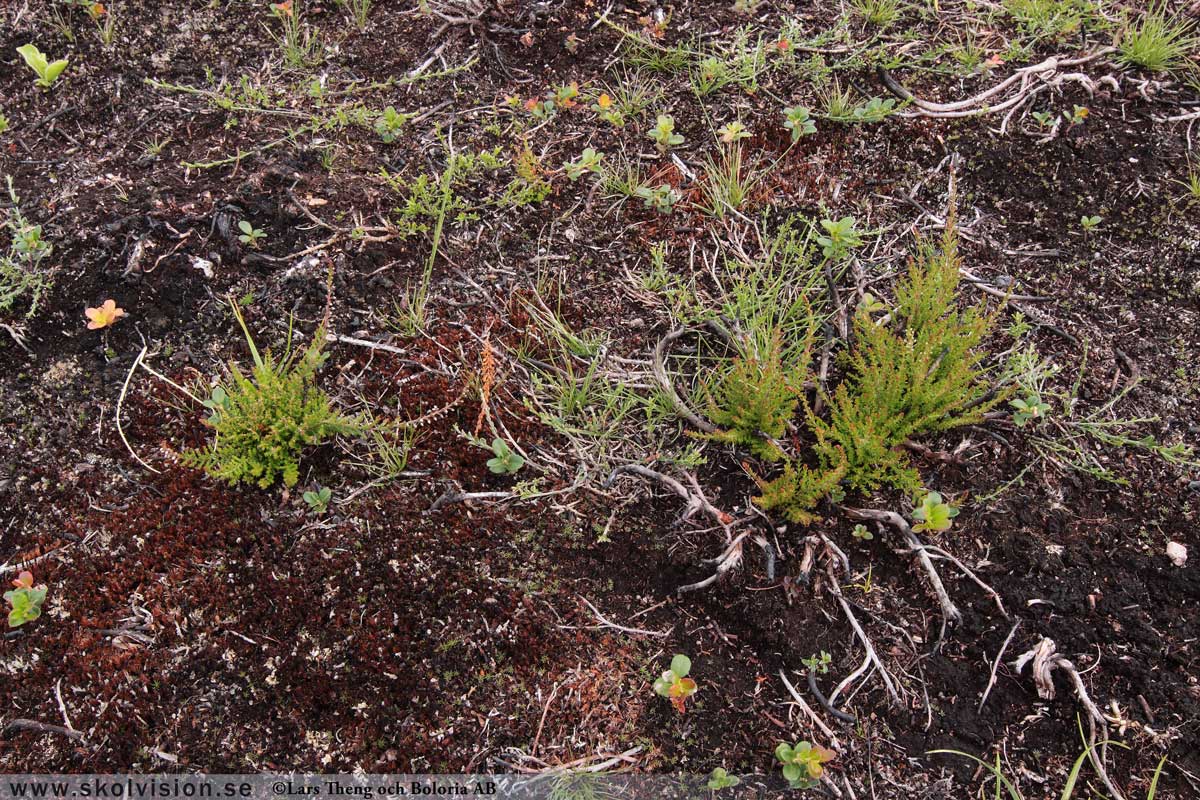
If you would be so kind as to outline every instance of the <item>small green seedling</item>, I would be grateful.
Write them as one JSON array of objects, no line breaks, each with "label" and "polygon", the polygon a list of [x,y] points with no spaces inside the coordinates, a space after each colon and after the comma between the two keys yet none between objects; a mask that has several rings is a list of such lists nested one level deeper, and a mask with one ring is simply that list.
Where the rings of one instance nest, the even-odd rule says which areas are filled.
[{"label": "small green seedling", "polygon": [[809,788],[817,784],[823,770],[823,765],[835,758],[835,752],[803,740],[793,745],[783,742],[778,745],[775,752],[777,759],[781,762],[783,775],[793,789]]},{"label": "small green seedling", "polygon": [[505,441],[497,437],[493,439],[490,447],[495,456],[487,461],[487,466],[493,473],[503,475],[512,474],[521,469],[525,462],[521,456],[513,451]]},{"label": "small green seedling", "polygon": [[266,238],[266,233],[262,230],[254,227],[249,221],[241,220],[238,224],[238,228],[243,232],[237,237],[242,243],[254,248],[258,249],[260,240]]},{"label": "small green seedling", "polygon": [[41,614],[41,609],[48,591],[45,585],[34,586],[32,573],[26,570],[21,572],[18,577],[12,583],[16,588],[4,593],[3,598],[10,606],[10,611],[8,615],[8,624],[10,628],[15,628],[37,619]]},{"label": "small green seedling", "polygon": [[1098,215],[1085,215],[1080,218],[1080,223],[1085,233],[1090,232],[1100,225],[1102,221],[1102,217]]},{"label": "small green seedling", "polygon": [[685,713],[686,699],[697,691],[697,685],[695,681],[687,677],[691,669],[691,659],[685,655],[678,654],[673,657],[669,668],[653,683],[654,691],[661,696],[669,698],[676,709],[681,714]]},{"label": "small green seedling", "polygon": [[729,775],[724,768],[716,767],[710,774],[706,787],[712,791],[717,791],[739,785],[741,781],[739,777],[733,775]]},{"label": "small green seedling", "polygon": [[654,141],[659,151],[665,153],[671,148],[682,144],[685,140],[683,136],[674,132],[675,122],[671,116],[659,114],[657,118],[655,127],[648,132],[647,137]]},{"label": "small green seedling", "polygon": [[579,96],[578,84],[574,82],[559,86],[555,88],[550,96],[555,105],[561,108],[570,108],[576,106],[576,100]]},{"label": "small green seedling", "polygon": [[1048,128],[1052,126],[1056,115],[1052,112],[1046,111],[1032,111],[1031,116],[1043,127]]},{"label": "small green seedling", "polygon": [[1072,113],[1070,117],[1070,123],[1073,125],[1082,124],[1090,114],[1089,108],[1084,106],[1074,105]]},{"label": "small green seedling", "polygon": [[877,122],[883,120],[895,110],[896,102],[893,98],[884,99],[877,97],[873,97],[866,102],[855,106],[852,112],[853,120],[859,122]]},{"label": "small green seedling", "polygon": [[1051,409],[1050,405],[1045,403],[1036,393],[1030,393],[1023,399],[1018,398],[1010,401],[1010,405],[1014,408],[1013,421],[1017,427],[1023,427],[1031,420],[1043,418]]},{"label": "small green seedling", "polygon": [[912,531],[945,531],[951,527],[953,518],[959,514],[959,509],[955,508],[944,502],[942,496],[937,492],[929,492],[924,498],[920,506],[913,511],[913,518],[919,521],[912,527]]},{"label": "small green seedling", "polygon": [[816,673],[823,674],[827,672],[831,663],[831,657],[829,653],[822,650],[819,655],[814,655],[806,659],[802,659],[802,663],[811,671]]},{"label": "small green seedling", "polygon": [[784,127],[791,132],[791,139],[794,144],[802,137],[816,133],[817,129],[815,123],[811,118],[811,111],[807,107],[795,106],[786,108],[782,111],[785,117]]},{"label": "small green seedling", "polygon": [[751,134],[744,124],[739,121],[733,121],[723,126],[718,130],[718,134],[721,141],[727,144],[730,144],[750,137]]},{"label": "small green seedling", "polygon": [[61,59],[51,62],[34,44],[30,43],[16,49],[26,63],[37,75],[36,85],[44,89],[50,89],[68,65],[68,59]]},{"label": "small green seedling", "polygon": [[871,314],[887,310],[887,306],[883,303],[870,292],[864,292],[858,305],[858,310],[860,313]]},{"label": "small green seedling", "polygon": [[576,181],[588,172],[599,172],[603,154],[589,147],[584,150],[577,161],[565,163],[563,168],[568,178],[572,181]]},{"label": "small green seedling", "polygon": [[664,184],[654,187],[644,186],[638,187],[633,194],[642,199],[647,207],[656,209],[659,213],[670,213],[677,202],[681,199],[681,195],[670,185]]},{"label": "small green seedling", "polygon": [[873,535],[867,527],[861,523],[857,523],[851,532],[853,537],[861,541],[869,541],[873,539]]},{"label": "small green seedling", "polygon": [[231,400],[223,387],[218,385],[213,388],[209,399],[202,401],[202,405],[212,412],[206,421],[211,425],[218,424],[222,413],[229,410],[231,404]]},{"label": "small green seedling", "polygon": [[396,141],[402,128],[412,116],[399,112],[392,106],[387,106],[376,120],[374,127],[376,132],[384,143],[390,144]]},{"label": "small green seedling", "polygon": [[625,124],[625,118],[624,113],[614,104],[610,95],[606,93],[601,93],[590,107],[600,118],[617,127],[623,127]]},{"label": "small green seedling", "polygon": [[826,259],[833,260],[839,260],[846,257],[852,248],[859,247],[862,243],[861,234],[857,231],[855,218],[851,216],[845,216],[839,220],[825,219],[821,220],[821,226],[826,231],[826,235],[816,237],[817,241],[822,247],[822,252]]},{"label": "small green seedling", "polygon": [[326,512],[332,496],[330,487],[322,487],[316,491],[306,491],[302,494],[302,498],[314,514],[321,515]]},{"label": "small green seedling", "polygon": [[8,131],[10,126],[10,123],[7,117],[0,112],[0,135]]}]

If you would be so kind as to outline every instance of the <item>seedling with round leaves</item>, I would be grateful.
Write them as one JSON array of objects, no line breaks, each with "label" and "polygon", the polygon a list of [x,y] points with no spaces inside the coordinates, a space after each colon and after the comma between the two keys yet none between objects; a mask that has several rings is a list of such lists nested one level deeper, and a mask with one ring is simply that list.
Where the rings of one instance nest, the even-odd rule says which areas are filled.
[{"label": "seedling with round leaves", "polygon": [[717,767],[710,774],[709,779],[706,784],[706,788],[712,791],[717,791],[739,785],[741,781],[739,777],[735,775],[729,775],[725,768]]},{"label": "seedling with round leaves", "polygon": [[572,181],[576,181],[589,172],[600,173],[600,164],[604,154],[590,147],[584,149],[577,161],[564,163],[563,168],[568,178]]},{"label": "seedling with round leaves", "polygon": [[655,209],[660,213],[670,213],[682,196],[678,191],[668,184],[662,184],[654,187],[646,186],[639,186],[633,194],[643,200],[646,207]]},{"label": "seedling with round leaves", "polygon": [[4,593],[3,598],[9,605],[8,624],[9,628],[15,628],[37,619],[41,614],[41,609],[46,597],[48,589],[45,585],[34,585],[34,579],[32,573],[27,570],[21,572],[16,580],[12,581],[14,589]]},{"label": "seedling with round leaves", "polygon": [[718,130],[718,134],[721,141],[727,144],[731,144],[750,137],[750,132],[742,122],[738,121],[731,121]]},{"label": "seedling with round leaves", "polygon": [[809,788],[817,784],[826,763],[836,758],[834,752],[819,745],[814,745],[806,741],[799,741],[794,746],[782,741],[776,748],[775,755],[781,763],[783,775],[793,789]]},{"label": "seedling with round leaves", "polygon": [[493,473],[503,475],[513,474],[521,469],[525,462],[521,456],[513,451],[505,441],[497,437],[492,440],[491,447],[494,457],[487,461],[487,466]]},{"label": "seedling with round leaves", "polygon": [[331,499],[332,493],[330,487],[321,487],[317,490],[312,490],[306,491],[301,495],[304,501],[315,515],[320,515],[326,512]]},{"label": "seedling with round leaves", "polygon": [[691,669],[691,659],[684,654],[676,654],[673,658],[669,667],[654,683],[653,687],[656,693],[669,699],[680,714],[686,713],[685,705],[688,698],[697,691],[697,685],[695,681],[688,677]]},{"label": "seedling with round leaves", "polygon": [[923,499],[921,505],[913,511],[913,518],[919,522],[911,527],[913,531],[945,531],[951,527],[953,518],[959,514],[959,509],[944,502],[939,492],[929,492]]},{"label": "seedling with round leaves", "polygon": [[51,62],[46,55],[42,53],[36,45],[29,43],[15,49],[29,67],[37,76],[35,84],[44,89],[50,89],[68,65],[68,59],[59,59]]},{"label": "seedling with round leaves", "polygon": [[798,142],[801,137],[816,133],[816,124],[811,118],[811,111],[806,107],[798,106],[784,108],[783,113],[785,118],[784,128],[790,131],[792,143]]},{"label": "seedling with round leaves", "polygon": [[661,114],[656,117],[655,127],[648,132],[647,137],[654,141],[659,151],[665,153],[671,148],[682,144],[685,140],[683,136],[674,132],[675,123],[672,116]]},{"label": "seedling with round leaves", "polygon": [[238,237],[239,241],[253,248],[258,249],[260,240],[266,238],[266,233],[262,230],[253,226],[253,224],[246,220],[242,220],[237,224],[242,233]]},{"label": "seedling with round leaves", "polygon": [[380,114],[376,119],[374,127],[376,132],[385,144],[390,144],[396,141],[399,137],[400,132],[413,115],[399,112],[394,107],[389,105]]},{"label": "seedling with round leaves", "polygon": [[829,219],[822,219],[820,223],[826,234],[817,237],[817,241],[822,247],[822,252],[826,259],[833,260],[840,260],[849,254],[850,250],[862,244],[862,237],[856,226],[856,219],[849,215],[837,220]]},{"label": "seedling with round leaves", "polygon": [[1041,397],[1035,393],[1029,393],[1024,399],[1018,398],[1010,401],[1010,405],[1014,408],[1013,421],[1017,427],[1024,427],[1029,421],[1044,418],[1051,410],[1050,405],[1042,401]]}]

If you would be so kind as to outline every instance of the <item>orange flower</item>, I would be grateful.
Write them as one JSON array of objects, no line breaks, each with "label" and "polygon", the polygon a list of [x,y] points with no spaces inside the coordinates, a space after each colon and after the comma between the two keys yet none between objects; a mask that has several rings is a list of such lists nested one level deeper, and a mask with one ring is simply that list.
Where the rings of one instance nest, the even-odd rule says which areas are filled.
[{"label": "orange flower", "polygon": [[524,108],[529,111],[533,111],[538,108],[539,102],[537,98],[531,98],[524,102]]},{"label": "orange flower", "polygon": [[606,93],[601,93],[597,99],[597,105],[602,109],[607,109],[611,107],[612,103],[611,97]]},{"label": "orange flower", "polygon": [[93,330],[109,327],[115,323],[118,319],[126,314],[124,310],[117,307],[114,300],[108,299],[98,307],[85,309],[85,315],[89,321],[87,325],[88,329]]},{"label": "orange flower", "polygon": [[32,573],[27,570],[20,572],[18,578],[12,581],[13,586],[19,589],[32,589],[34,580]]},{"label": "orange flower", "polygon": [[88,9],[89,14],[95,21],[106,14],[107,10],[104,4],[99,2],[97,2],[90,5]]},{"label": "orange flower", "polygon": [[289,17],[293,16],[293,0],[284,0],[283,2],[272,4],[271,8],[276,15]]}]

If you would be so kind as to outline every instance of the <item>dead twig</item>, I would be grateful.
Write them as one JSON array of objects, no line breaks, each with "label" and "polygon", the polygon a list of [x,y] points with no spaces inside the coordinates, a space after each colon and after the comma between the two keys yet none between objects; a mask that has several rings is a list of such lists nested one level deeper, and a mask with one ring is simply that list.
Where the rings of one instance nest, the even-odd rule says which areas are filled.
[{"label": "dead twig", "polygon": [[718,428],[690,408],[677,392],[666,370],[665,363],[666,353],[669,345],[691,331],[687,328],[678,328],[669,332],[659,340],[655,347],[652,364],[652,372],[661,389],[675,408],[678,415],[686,420],[695,427],[707,433],[714,433]]},{"label": "dead twig", "polygon": [[8,738],[11,734],[21,731],[30,731],[59,734],[86,743],[86,738],[82,732],[67,727],[21,718],[17,718],[9,721],[0,731],[0,738]]},{"label": "dead twig", "polygon": [[1042,699],[1053,700],[1056,693],[1053,681],[1053,671],[1063,670],[1070,679],[1078,699],[1087,713],[1089,724],[1089,740],[1087,753],[1092,764],[1111,796],[1117,800],[1125,800],[1124,796],[1109,777],[1103,763],[1103,755],[1097,755],[1096,729],[1098,724],[1105,733],[1104,741],[1107,741],[1107,721],[1088,693],[1078,670],[1070,660],[1057,653],[1055,641],[1043,636],[1035,645],[1011,663],[1019,675],[1028,664],[1039,695]]},{"label": "dead twig", "polygon": [[939,647],[944,636],[947,625],[961,623],[962,614],[951,599],[926,549],[904,519],[898,514],[894,512],[843,507],[844,511],[853,519],[870,520],[886,523],[899,531],[909,546],[911,552],[915,553],[941,606],[943,620],[938,642]]},{"label": "dead twig", "polygon": [[998,652],[997,656],[992,665],[988,682],[982,694],[977,713],[981,713],[992,688],[996,682],[998,667],[1002,660],[1004,654],[1020,624],[1019,618],[1013,625],[1001,646]]}]

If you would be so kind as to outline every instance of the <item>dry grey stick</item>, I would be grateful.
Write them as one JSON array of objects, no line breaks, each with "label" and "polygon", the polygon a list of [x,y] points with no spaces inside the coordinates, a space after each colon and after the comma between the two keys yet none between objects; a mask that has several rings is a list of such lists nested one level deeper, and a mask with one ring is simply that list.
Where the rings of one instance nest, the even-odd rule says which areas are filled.
[{"label": "dry grey stick", "polygon": [[1004,641],[991,668],[989,679],[981,698],[977,713],[981,713],[992,688],[996,682],[998,667],[1002,660],[1003,655],[1011,641],[1016,631],[1020,625],[1020,618],[1013,625],[1010,631]]},{"label": "dry grey stick", "polygon": [[661,388],[675,408],[677,413],[695,427],[707,433],[712,433],[718,429],[690,408],[678,394],[666,370],[665,361],[666,351],[669,344],[687,334],[690,330],[686,328],[678,328],[668,332],[656,345],[652,365],[652,371]]}]

